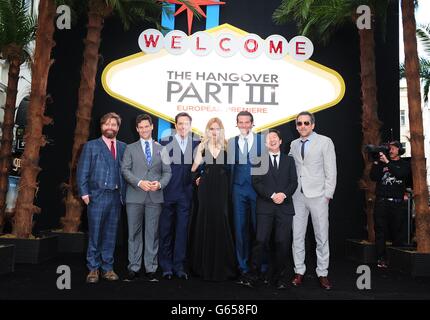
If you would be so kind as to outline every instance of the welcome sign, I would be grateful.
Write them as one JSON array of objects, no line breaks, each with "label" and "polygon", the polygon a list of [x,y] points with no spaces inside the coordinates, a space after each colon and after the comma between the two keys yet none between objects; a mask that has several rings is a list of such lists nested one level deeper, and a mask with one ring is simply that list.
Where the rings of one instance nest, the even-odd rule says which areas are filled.
[{"label": "welcome sign", "polygon": [[254,114],[255,131],[261,131],[287,122],[293,119],[298,112],[305,110],[315,112],[335,105],[343,98],[345,87],[342,77],[335,71],[310,60],[313,50],[312,42],[304,37],[296,37],[288,41],[280,35],[272,35],[263,41],[258,35],[252,34],[228,24],[223,25],[188,36],[181,31],[175,30],[164,36],[157,30],[151,29],[143,31],[138,40],[139,45],[143,52],[135,54],[113,62],[106,67],[102,75],[103,88],[113,97],[168,121],[173,122],[176,114],[183,111],[188,112],[193,118],[193,132],[202,133],[208,120],[213,117],[222,118],[226,131],[226,138],[237,134],[235,117],[239,111],[247,110]]}]

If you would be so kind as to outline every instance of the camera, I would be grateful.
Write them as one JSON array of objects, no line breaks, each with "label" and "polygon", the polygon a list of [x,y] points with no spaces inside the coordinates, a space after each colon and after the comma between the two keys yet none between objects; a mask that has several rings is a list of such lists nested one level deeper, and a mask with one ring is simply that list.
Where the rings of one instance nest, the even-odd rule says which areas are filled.
[{"label": "camera", "polygon": [[369,144],[364,146],[366,147],[363,149],[368,153],[369,157],[371,157],[370,161],[378,161],[380,157],[379,153],[381,152],[388,158],[389,158],[390,146],[390,144],[386,143],[387,144],[377,145]]}]

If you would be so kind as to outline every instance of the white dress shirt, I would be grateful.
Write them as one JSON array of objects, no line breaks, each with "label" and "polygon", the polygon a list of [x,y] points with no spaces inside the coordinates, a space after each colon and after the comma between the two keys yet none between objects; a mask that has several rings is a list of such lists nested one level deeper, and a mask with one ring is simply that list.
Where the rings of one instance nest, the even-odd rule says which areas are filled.
[{"label": "white dress shirt", "polygon": [[179,134],[175,134],[175,137],[182,151],[182,153],[186,154],[185,153],[186,147],[187,147],[188,137],[187,138],[186,136],[184,140]]},{"label": "white dress shirt", "polygon": [[251,148],[252,148],[254,137],[253,133],[250,131],[248,135],[246,136],[239,135],[238,144],[241,152],[243,153],[244,151],[245,139],[243,138],[247,138],[248,146],[248,153]]}]

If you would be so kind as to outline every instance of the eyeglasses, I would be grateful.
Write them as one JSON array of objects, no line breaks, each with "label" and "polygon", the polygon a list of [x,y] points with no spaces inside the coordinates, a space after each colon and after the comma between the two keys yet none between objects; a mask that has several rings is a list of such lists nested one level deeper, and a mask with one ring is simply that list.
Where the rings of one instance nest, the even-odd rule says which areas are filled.
[{"label": "eyeglasses", "polygon": [[309,126],[310,124],[310,122],[309,121],[305,121],[303,122],[300,121],[296,122],[296,125],[299,127],[303,125],[305,126]]}]

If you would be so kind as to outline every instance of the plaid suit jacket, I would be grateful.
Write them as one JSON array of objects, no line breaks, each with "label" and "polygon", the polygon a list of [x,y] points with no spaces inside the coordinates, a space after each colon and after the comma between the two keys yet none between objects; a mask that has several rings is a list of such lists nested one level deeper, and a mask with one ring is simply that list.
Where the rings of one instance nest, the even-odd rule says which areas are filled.
[{"label": "plaid suit jacket", "polygon": [[[84,146],[78,164],[76,177],[79,196],[89,195],[91,199],[96,199],[104,190],[112,172],[109,172],[108,159],[112,156],[109,149],[101,137],[100,138],[88,141]],[[121,166],[122,158],[127,144],[117,140],[116,147],[118,166],[120,183],[119,187],[121,195],[121,199],[124,203],[125,195],[125,188],[126,186],[121,173]]]}]

